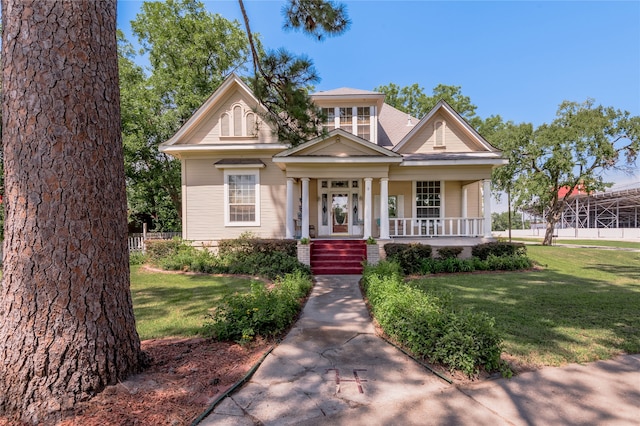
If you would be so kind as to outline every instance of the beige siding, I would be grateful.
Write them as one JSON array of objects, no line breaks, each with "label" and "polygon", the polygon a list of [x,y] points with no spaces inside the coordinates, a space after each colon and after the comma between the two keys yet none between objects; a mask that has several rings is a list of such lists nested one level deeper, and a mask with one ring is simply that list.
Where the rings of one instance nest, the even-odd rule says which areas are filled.
[{"label": "beige siding", "polygon": [[461,207],[462,201],[462,196],[461,185],[459,181],[444,181],[445,194],[444,201],[444,216],[449,217],[462,217],[462,211]]},{"label": "beige siding", "polygon": [[[420,154],[451,152],[466,152],[479,151],[481,149],[466,132],[462,129],[458,123],[451,119],[448,120],[446,116],[442,114],[436,114],[429,122],[425,123],[422,127],[402,149],[402,153],[422,153]],[[435,124],[440,121],[445,122],[444,141],[444,146],[436,146],[435,141]]]},{"label": "beige siding", "polygon": [[468,217],[482,217],[482,195],[481,191],[482,183],[481,181],[472,183],[466,186],[467,190],[467,199],[468,203],[467,212]]},{"label": "beige siding", "polygon": [[250,231],[259,237],[268,238],[284,238],[285,228],[286,180],[282,171],[267,158],[262,158],[267,167],[260,169],[260,179],[261,215],[260,226],[237,227],[233,226],[226,227],[224,223],[224,171],[213,166],[213,162],[209,159],[190,159],[184,161],[186,201],[184,223],[186,224],[184,232],[185,239],[197,242],[208,242],[237,237],[245,231]]},{"label": "beige siding", "polygon": [[390,167],[389,174],[391,180],[440,180],[472,181],[491,178],[491,174],[492,166],[477,166],[440,166],[408,167],[394,166]]},{"label": "beige siding", "polygon": [[302,151],[298,155],[330,156],[336,156],[343,157],[352,155],[354,156],[371,155],[371,150],[364,147],[351,141],[346,141],[342,140],[338,142],[334,139],[314,146]]},{"label": "beige siding", "polygon": [[[262,122],[259,127],[259,132],[257,137],[250,135],[221,137],[221,118],[223,113],[230,113],[236,105],[241,105],[244,114],[251,112],[252,108],[251,99],[236,91],[225,97],[216,108],[212,110],[204,117],[200,121],[193,131],[180,142],[183,144],[191,144],[242,143],[252,144],[255,143],[277,143],[277,140],[267,122]],[[246,127],[244,119],[243,122],[243,133]],[[229,128],[233,129],[233,123],[231,120]],[[255,116],[258,121],[262,121],[257,114]]]}]

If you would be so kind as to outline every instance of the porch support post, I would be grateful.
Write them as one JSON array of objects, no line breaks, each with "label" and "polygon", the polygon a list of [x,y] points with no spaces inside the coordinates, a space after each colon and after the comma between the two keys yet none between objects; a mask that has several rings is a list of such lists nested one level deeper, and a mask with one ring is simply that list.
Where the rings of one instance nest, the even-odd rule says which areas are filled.
[{"label": "porch support post", "polygon": [[381,178],[380,183],[380,235],[380,239],[389,239],[389,222],[388,209],[389,211],[388,202],[388,178]]},{"label": "porch support post", "polygon": [[372,178],[364,178],[365,186],[365,196],[364,229],[364,240],[372,236],[372,182]]},{"label": "porch support post", "polygon": [[491,231],[491,187],[490,189],[491,179],[484,179],[483,181],[484,219],[484,237],[489,238],[492,236]]},{"label": "porch support post", "polygon": [[309,178],[302,178],[302,209],[301,238],[309,238]]},{"label": "porch support post", "polygon": [[462,234],[466,236],[469,232],[467,221],[468,211],[468,189],[466,185],[462,189],[461,212],[463,220],[462,223]]},{"label": "porch support post", "polygon": [[295,231],[294,216],[294,204],[293,185],[294,181],[293,178],[287,178],[286,185],[286,238],[290,239],[294,238]]}]

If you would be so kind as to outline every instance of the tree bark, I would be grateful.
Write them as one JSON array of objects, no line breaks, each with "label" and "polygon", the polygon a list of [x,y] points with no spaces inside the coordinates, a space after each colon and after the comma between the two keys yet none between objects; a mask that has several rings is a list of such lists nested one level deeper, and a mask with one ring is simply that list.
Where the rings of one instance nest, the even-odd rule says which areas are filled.
[{"label": "tree bark", "polygon": [[3,127],[2,134],[5,162],[5,234],[2,285],[0,299],[0,413],[31,423],[51,421],[78,402],[90,398],[106,386],[140,370],[144,360],[135,326],[129,284],[126,202],[120,120],[116,36],[116,0],[78,0],[68,1],[36,0],[2,0]]}]

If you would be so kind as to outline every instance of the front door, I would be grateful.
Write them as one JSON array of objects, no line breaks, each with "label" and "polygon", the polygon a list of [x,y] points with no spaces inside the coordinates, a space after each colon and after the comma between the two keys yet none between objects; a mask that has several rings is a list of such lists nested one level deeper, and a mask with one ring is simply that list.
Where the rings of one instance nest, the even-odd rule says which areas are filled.
[{"label": "front door", "polygon": [[332,234],[349,234],[349,193],[331,193],[331,201]]}]

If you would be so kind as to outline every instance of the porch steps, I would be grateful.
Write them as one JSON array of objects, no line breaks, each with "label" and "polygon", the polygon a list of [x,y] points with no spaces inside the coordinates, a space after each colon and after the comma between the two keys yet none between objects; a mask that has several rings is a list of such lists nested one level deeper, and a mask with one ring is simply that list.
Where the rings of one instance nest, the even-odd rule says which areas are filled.
[{"label": "porch steps", "polygon": [[311,259],[310,259],[312,274],[317,275],[344,274],[362,274],[363,270],[362,265],[363,260],[366,260],[366,243],[362,240],[313,240],[311,247]]}]

